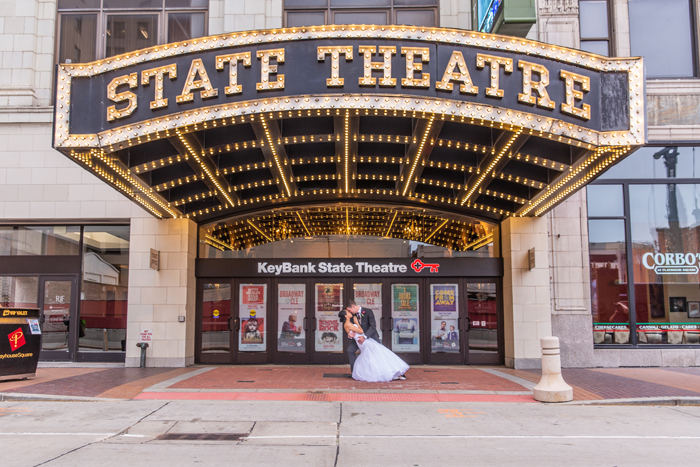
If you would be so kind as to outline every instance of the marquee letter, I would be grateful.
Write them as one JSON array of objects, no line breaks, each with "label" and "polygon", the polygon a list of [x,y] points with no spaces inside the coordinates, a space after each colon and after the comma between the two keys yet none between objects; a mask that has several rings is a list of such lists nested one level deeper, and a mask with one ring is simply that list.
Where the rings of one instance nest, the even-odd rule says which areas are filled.
[{"label": "marquee letter", "polygon": [[251,56],[250,52],[245,52],[241,53],[216,56],[216,69],[220,70],[224,69],[225,64],[229,62],[229,86],[225,87],[225,94],[230,95],[237,94],[242,92],[242,85],[237,84],[237,66],[239,61],[242,61],[244,66],[248,67],[251,66]]},{"label": "marquee letter", "polygon": [[376,46],[359,46],[359,53],[364,55],[364,76],[359,79],[359,84],[365,86],[376,86],[376,79],[371,76],[372,70],[383,70],[384,74],[379,83],[380,86],[396,86],[396,79],[391,77],[391,58],[396,52],[396,46],[379,47],[379,54],[383,55],[383,62],[372,62],[371,57],[376,51]]},{"label": "marquee letter", "polygon": [[490,70],[491,74],[490,87],[486,89],[486,96],[502,98],[504,95],[504,91],[499,88],[500,74],[500,67],[503,66],[506,73],[512,73],[513,69],[513,60],[505,57],[483,54],[477,54],[477,68],[484,68],[486,62],[490,63]]},{"label": "marquee letter", "polygon": [[[561,104],[561,111],[568,114],[587,120],[590,120],[590,105],[583,103],[580,108],[575,106],[577,100],[579,101],[583,99],[583,93],[590,91],[590,78],[579,74],[562,70],[560,75],[563,80],[565,80],[566,96],[565,95],[566,102]],[[581,86],[581,91],[575,89],[575,84],[577,83]]]},{"label": "marquee letter", "polygon": [[339,54],[345,54],[346,61],[351,61],[353,58],[353,46],[339,46],[323,47],[319,46],[317,50],[318,61],[324,61],[327,54],[331,54],[331,78],[326,79],[327,87],[340,87],[344,85],[344,78],[339,77]]},{"label": "marquee letter", "polygon": [[[218,89],[212,87],[206,70],[201,59],[194,59],[192,63],[186,78],[186,82],[184,86],[181,94],[176,97],[177,103],[183,103],[190,102],[194,100],[193,90],[202,89],[199,96],[203,99],[210,97],[216,97],[218,94]],[[201,79],[196,79],[198,74]]]},{"label": "marquee letter", "polygon": [[277,69],[277,65],[271,65],[270,62],[273,57],[277,60],[278,63],[284,63],[285,57],[285,51],[284,47],[279,49],[272,49],[260,51],[257,52],[257,57],[262,59],[261,70],[261,82],[256,84],[256,89],[260,91],[267,90],[284,89],[284,74],[278,74],[276,81],[270,81],[270,74],[277,74]]},{"label": "marquee letter", "polygon": [[[429,63],[429,48],[415,47],[401,47],[401,54],[406,56],[406,77],[401,80],[402,87],[411,87],[430,88],[430,73],[421,73],[421,79],[415,79],[415,72],[422,72],[422,63]],[[421,56],[421,62],[415,63],[414,58],[415,54]]]},{"label": "marquee letter", "polygon": [[173,64],[164,66],[145,70],[143,70],[141,74],[141,85],[148,85],[150,82],[150,78],[154,76],[156,77],[155,90],[155,100],[150,102],[150,108],[153,110],[160,108],[166,108],[168,105],[168,99],[163,97],[163,75],[167,73],[171,80],[177,78],[177,65]]},{"label": "marquee letter", "polygon": [[[436,82],[436,90],[451,91],[453,90],[453,85],[450,81],[460,82],[460,93],[477,95],[478,91],[478,87],[473,85],[472,80],[470,75],[464,58],[462,52],[458,51],[453,51],[441,81]],[[455,73],[455,68],[459,68],[459,73]]]},{"label": "marquee letter", "polygon": [[[523,70],[523,93],[518,94],[518,100],[521,102],[534,105],[536,104],[541,107],[552,109],[556,106],[555,102],[550,100],[546,88],[549,84],[549,72],[546,67],[519,59],[518,64],[518,68]],[[539,74],[539,81],[532,81],[533,73]],[[532,95],[533,88],[538,93],[539,99]]]},{"label": "marquee letter", "polygon": [[127,106],[121,109],[117,110],[115,105],[108,107],[107,112],[107,120],[111,121],[131,115],[137,106],[137,95],[130,91],[125,91],[120,93],[116,93],[117,87],[124,84],[128,84],[130,89],[137,87],[138,81],[138,77],[137,73],[131,73],[131,74],[118,77],[112,80],[108,86],[107,93],[108,99],[116,103],[127,101],[129,102]]}]

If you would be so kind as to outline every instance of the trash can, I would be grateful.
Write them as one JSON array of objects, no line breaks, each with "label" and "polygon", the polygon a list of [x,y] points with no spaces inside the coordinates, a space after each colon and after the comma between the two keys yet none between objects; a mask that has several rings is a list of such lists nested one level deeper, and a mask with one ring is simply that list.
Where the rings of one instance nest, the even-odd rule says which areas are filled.
[{"label": "trash can", "polygon": [[0,380],[11,379],[21,379],[35,376],[41,345],[41,328],[39,322],[40,313],[39,309],[25,308],[6,308],[0,307]]}]

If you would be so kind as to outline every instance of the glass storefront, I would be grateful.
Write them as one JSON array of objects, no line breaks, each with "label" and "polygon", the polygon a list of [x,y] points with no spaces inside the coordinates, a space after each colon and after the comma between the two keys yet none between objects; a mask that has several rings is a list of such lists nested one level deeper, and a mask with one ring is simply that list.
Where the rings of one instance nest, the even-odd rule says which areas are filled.
[{"label": "glass storefront", "polygon": [[79,347],[81,351],[125,351],[127,318],[129,241],[129,226],[85,226],[83,233],[83,274],[80,297],[80,316]]},{"label": "glass storefront", "polygon": [[588,188],[589,241],[594,344],[602,345],[700,345],[700,185],[692,183],[700,170],[700,147],[645,147],[613,168]]},{"label": "glass storefront", "polygon": [[[41,313],[42,337],[42,358],[53,360],[93,360],[123,358],[126,340],[130,227],[117,225],[100,226],[90,225],[37,226],[33,225],[0,225],[0,261],[9,274],[0,277],[0,306],[40,308]],[[113,357],[99,357],[97,353],[119,354]],[[22,269],[23,275],[8,275]]]}]

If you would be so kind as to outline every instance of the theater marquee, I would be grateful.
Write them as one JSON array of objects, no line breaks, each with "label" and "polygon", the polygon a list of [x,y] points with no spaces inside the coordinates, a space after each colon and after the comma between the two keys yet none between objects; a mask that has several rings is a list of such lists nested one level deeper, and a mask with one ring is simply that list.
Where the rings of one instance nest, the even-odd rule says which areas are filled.
[{"label": "theater marquee", "polygon": [[[643,68],[640,58],[614,59],[519,38],[449,29],[351,25],[240,32],[154,47],[90,63],[58,65],[54,145],[61,151],[95,149],[104,154],[178,134],[197,131],[212,125],[251,121],[259,114],[274,156],[275,176],[282,179],[280,195],[291,199],[293,192],[273,140],[275,132],[268,129],[266,119],[283,119],[303,110],[305,116],[378,114],[449,121],[490,126],[587,149],[618,148],[622,154],[645,142]],[[117,174],[107,180],[127,194],[140,191],[140,185],[107,163],[106,172]],[[158,214],[188,215],[170,204],[141,197],[141,204],[149,203]],[[213,173],[217,169],[203,161],[203,174],[214,191],[228,191]],[[463,206],[478,206],[468,189],[447,203]],[[581,169],[539,203],[550,201],[580,180],[574,178]],[[413,135],[417,154],[437,141]],[[410,168],[401,178],[414,179],[417,158],[408,158]],[[237,206],[237,199],[223,196],[221,209]],[[73,157],[88,167],[94,157],[73,153]],[[490,146],[495,153],[509,150],[511,145]],[[352,178],[349,164],[337,177]],[[398,185],[394,191],[405,197],[410,191]],[[350,184],[339,183],[338,190],[350,193]],[[527,214],[524,210],[504,209],[507,214]]]}]

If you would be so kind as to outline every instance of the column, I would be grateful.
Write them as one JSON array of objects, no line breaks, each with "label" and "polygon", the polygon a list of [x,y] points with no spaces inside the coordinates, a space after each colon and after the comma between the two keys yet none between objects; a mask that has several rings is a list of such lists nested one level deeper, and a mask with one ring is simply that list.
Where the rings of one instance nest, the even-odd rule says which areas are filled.
[{"label": "column", "polygon": [[[183,367],[194,363],[195,303],[195,267],[197,224],[189,219],[177,219],[159,220],[154,218],[132,219],[129,265],[130,269],[129,286],[126,367],[139,366],[140,349],[136,347],[141,329],[150,329],[153,333],[153,341],[147,350],[147,367]],[[160,267],[157,271],[150,268],[150,249],[158,250],[160,254]],[[179,316],[185,316],[185,322],[179,322]]]},{"label": "column", "polygon": [[[547,218],[513,217],[502,222],[502,254],[504,262],[503,294],[504,316],[505,363],[509,368],[524,369],[536,369],[541,367],[540,338],[552,336],[550,304],[550,295],[547,226]],[[529,250],[535,248],[535,268],[529,269]]]}]

